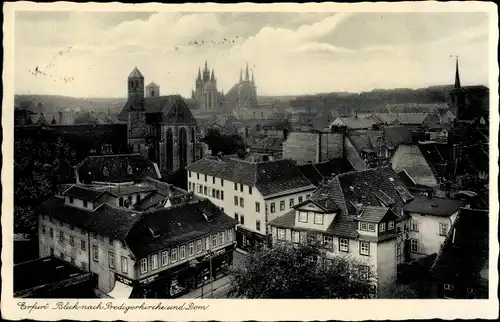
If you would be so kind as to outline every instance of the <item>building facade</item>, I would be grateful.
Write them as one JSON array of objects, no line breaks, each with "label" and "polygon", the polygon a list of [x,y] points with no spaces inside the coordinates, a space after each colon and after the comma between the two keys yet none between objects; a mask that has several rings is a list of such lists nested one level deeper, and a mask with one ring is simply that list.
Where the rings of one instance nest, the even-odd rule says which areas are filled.
[{"label": "building facade", "polygon": [[127,123],[127,138],[129,147],[134,153],[138,153],[157,163],[161,172],[170,173],[183,168],[187,165],[196,161],[199,153],[196,121],[181,95],[157,96],[153,87],[148,86],[149,95],[145,98],[144,75],[135,67],[128,78],[128,100],[118,117],[119,121]]},{"label": "building facade", "polygon": [[192,99],[196,99],[199,104],[199,106],[203,111],[216,112],[221,112],[222,105],[223,101],[223,94],[218,91],[217,86],[217,78],[216,80],[214,69],[210,71],[208,67],[208,63],[205,61],[205,66],[202,72],[199,68],[198,75],[195,82],[195,88],[192,92]]},{"label": "building facade", "polygon": [[296,165],[290,160],[279,160],[263,162],[254,162],[236,159],[224,160],[216,158],[206,158],[187,167],[188,173],[188,190],[194,192],[195,196],[209,199],[223,211],[238,221],[237,234],[238,248],[249,249],[266,241],[267,237],[270,233],[267,226],[268,222],[286,213],[295,205],[307,199],[312,193],[315,188],[302,174]]},{"label": "building facade", "polygon": [[[85,193],[80,193],[80,199],[73,197],[53,197],[39,207],[39,252],[41,257],[53,255],[96,275],[98,280],[96,293],[100,297],[123,298],[165,298],[174,297],[193,288],[208,275],[213,276],[222,273],[223,268],[232,263],[232,252],[235,244],[234,232],[235,220],[229,217],[208,201],[194,201],[171,207],[161,207],[145,214],[138,211],[110,205],[105,203],[97,206],[87,201]],[[183,224],[195,230],[195,234],[190,230],[180,228]],[[207,272],[207,266],[211,266],[213,271]]]},{"label": "building facade", "polygon": [[397,282],[397,265],[405,261],[405,248],[408,226],[408,219],[403,210],[403,205],[414,198],[406,189],[393,170],[387,167],[363,171],[340,174],[320,186],[309,199],[297,205],[286,214],[270,222],[273,244],[285,242],[306,242],[309,235],[315,235],[327,250],[330,257],[339,256],[349,256],[369,267],[376,277],[377,283],[377,293],[379,297],[386,297],[388,292]]}]

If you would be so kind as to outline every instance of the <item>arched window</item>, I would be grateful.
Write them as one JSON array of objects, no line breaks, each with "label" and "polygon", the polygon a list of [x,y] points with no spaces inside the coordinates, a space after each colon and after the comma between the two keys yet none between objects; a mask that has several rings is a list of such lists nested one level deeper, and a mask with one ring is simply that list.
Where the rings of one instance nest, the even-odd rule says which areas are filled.
[{"label": "arched window", "polygon": [[187,134],[186,130],[183,126],[179,131],[179,163],[181,167],[185,166],[187,163]]}]

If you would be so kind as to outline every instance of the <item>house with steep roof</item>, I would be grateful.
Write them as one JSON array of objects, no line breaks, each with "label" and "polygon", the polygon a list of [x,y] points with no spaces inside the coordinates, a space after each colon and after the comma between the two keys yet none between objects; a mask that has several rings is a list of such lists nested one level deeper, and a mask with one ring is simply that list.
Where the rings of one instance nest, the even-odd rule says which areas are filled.
[{"label": "house with steep roof", "polygon": [[[224,267],[231,264],[235,244],[234,229],[236,221],[225,214],[208,200],[202,200],[176,195],[174,190],[165,198],[165,190],[172,190],[167,184],[159,187],[160,183],[152,180],[151,184],[143,186],[137,185],[135,193],[147,191],[152,193],[133,205],[118,205],[113,202],[121,192],[120,187],[116,189],[73,185],[58,196],[51,197],[37,208],[39,236],[39,253],[40,257],[55,256],[97,276],[96,296],[120,299],[135,298],[163,298],[174,297],[194,287],[207,276],[219,274]],[[157,201],[158,207],[147,207],[152,198]],[[130,193],[133,187],[129,186],[126,193]],[[152,190],[155,185],[159,186],[156,190]]]},{"label": "house with steep roof", "polygon": [[412,145],[400,144],[390,159],[391,166],[397,173],[404,172],[409,176],[415,185],[425,186],[432,188],[437,188],[439,184],[438,179],[422,153],[418,145]]},{"label": "house with steep roof", "polygon": [[215,157],[208,157],[188,166],[188,190],[194,192],[195,196],[209,199],[226,213],[238,220],[237,237],[238,247],[248,249],[266,241],[268,234],[267,223],[289,211],[293,206],[309,198],[315,187],[301,172],[294,161],[285,159],[262,162],[254,162],[232,158],[228,160]]},{"label": "house with steep roof", "polygon": [[135,67],[128,77],[128,99],[118,117],[119,121],[127,124],[127,139],[130,148],[134,153],[138,153],[158,164],[160,171],[168,173],[174,172],[197,160],[199,155],[199,144],[197,136],[197,125],[196,120],[181,95],[172,95],[164,96],[150,95],[155,89],[150,86],[145,89],[151,92],[145,98],[144,75]]},{"label": "house with steep roof", "polygon": [[487,210],[481,210],[461,208],[457,217],[450,229],[434,263],[431,268],[431,274],[433,281],[433,291],[438,298],[464,299],[487,299],[489,295],[489,216]]},{"label": "house with steep roof", "polygon": [[403,211],[410,217],[409,230],[409,244],[410,258],[417,259],[430,255],[438,253],[456,219],[460,209],[466,205],[463,201],[444,198],[434,196],[431,190],[427,196],[419,195],[415,195],[413,200],[404,205]]},{"label": "house with steep roof", "polygon": [[404,205],[414,199],[393,170],[389,166],[357,172],[351,172],[338,175],[318,187],[309,199],[296,205],[284,215],[274,219],[270,223],[273,244],[282,243],[305,243],[311,235],[316,239],[320,240],[328,252],[328,257],[341,256],[351,256],[371,267],[377,278],[378,296],[384,297],[386,291],[396,283],[397,269],[397,264],[403,262],[405,233],[408,228],[407,218],[403,211]]}]

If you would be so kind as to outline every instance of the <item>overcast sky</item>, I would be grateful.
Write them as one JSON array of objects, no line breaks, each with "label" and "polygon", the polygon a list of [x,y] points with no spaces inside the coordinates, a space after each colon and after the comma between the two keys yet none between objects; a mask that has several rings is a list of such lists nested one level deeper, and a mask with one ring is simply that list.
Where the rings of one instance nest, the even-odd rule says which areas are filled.
[{"label": "overcast sky", "polygon": [[[15,93],[51,94],[84,97],[126,97],[126,78],[135,65],[145,75],[145,83],[153,81],[159,84],[162,94],[178,93],[189,96],[198,70],[208,59],[209,67],[215,69],[219,90],[227,91],[239,78],[239,71],[247,62],[254,72],[259,95],[288,95],[338,91],[363,91],[378,88],[408,87],[414,88],[453,83],[455,56],[459,56],[462,84],[488,84],[488,17],[486,13],[224,13],[70,12],[47,12],[17,12],[15,24]],[[205,44],[192,45],[194,41]]]}]

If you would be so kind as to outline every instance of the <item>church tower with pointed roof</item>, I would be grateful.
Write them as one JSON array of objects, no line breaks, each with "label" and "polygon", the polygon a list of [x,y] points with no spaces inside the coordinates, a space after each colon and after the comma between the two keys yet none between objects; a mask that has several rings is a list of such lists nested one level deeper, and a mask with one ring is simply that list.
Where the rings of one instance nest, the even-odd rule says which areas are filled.
[{"label": "church tower with pointed roof", "polygon": [[218,91],[217,86],[217,81],[214,69],[209,70],[207,61],[205,61],[205,65],[203,71],[199,68],[197,77],[195,83],[195,88],[192,92],[192,98],[196,100],[203,111],[212,112],[220,112],[221,104],[221,95]]},{"label": "church tower with pointed roof", "polygon": [[[136,66],[128,76],[128,100],[118,117],[119,121],[127,124],[127,139],[130,152],[139,154],[153,162],[157,163],[160,171],[165,174],[171,174],[203,157],[200,153],[200,143],[197,136],[198,130],[196,120],[183,98],[179,95],[160,96],[159,85],[152,82],[145,87],[143,75]],[[208,72],[208,79],[216,77]],[[202,77],[200,70],[198,80]],[[207,75],[206,70],[203,77]]]},{"label": "church tower with pointed roof", "polygon": [[466,94],[465,90],[461,86],[460,76],[459,69],[459,61],[457,56],[455,67],[455,78],[454,87],[451,92],[451,104],[452,113],[458,118],[460,118],[460,114],[465,110],[466,106]]}]

